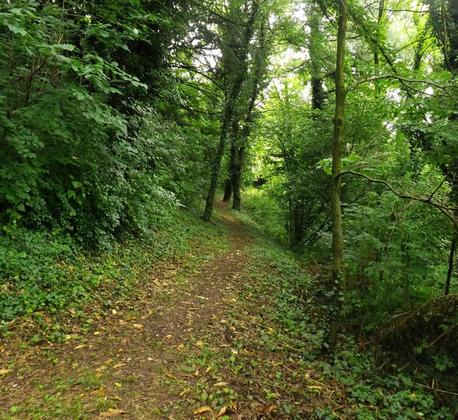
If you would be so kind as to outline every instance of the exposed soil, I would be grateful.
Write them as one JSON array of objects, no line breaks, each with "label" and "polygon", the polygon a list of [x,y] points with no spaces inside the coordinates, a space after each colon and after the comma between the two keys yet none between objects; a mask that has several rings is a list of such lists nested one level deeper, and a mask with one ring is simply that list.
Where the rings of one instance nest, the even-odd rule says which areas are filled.
[{"label": "exposed soil", "polygon": [[[16,342],[0,344],[1,366],[14,366],[11,371],[0,376],[0,418],[53,418],[59,415],[47,411],[47,404],[53,404],[57,399],[65,408],[62,415],[86,418],[122,417],[135,419],[148,418],[192,418],[192,407],[188,407],[171,380],[185,373],[176,371],[186,356],[186,350],[191,343],[198,347],[201,333],[228,308],[241,286],[240,275],[247,262],[246,247],[251,239],[245,227],[228,212],[223,210],[222,217],[230,232],[231,248],[203,264],[187,279],[179,262],[168,263],[152,269],[149,276],[129,303],[121,302],[99,319],[89,334],[76,342],[72,340],[63,344],[48,344],[24,348]],[[29,407],[36,404],[36,410],[15,414],[15,408],[25,405]]]}]

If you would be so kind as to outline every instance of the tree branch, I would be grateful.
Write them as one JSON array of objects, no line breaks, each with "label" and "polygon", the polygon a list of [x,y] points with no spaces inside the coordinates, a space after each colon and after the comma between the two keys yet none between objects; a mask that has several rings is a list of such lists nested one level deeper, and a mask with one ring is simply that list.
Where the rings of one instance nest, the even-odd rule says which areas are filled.
[{"label": "tree branch", "polygon": [[388,182],[384,180],[380,179],[372,178],[362,173],[357,172],[349,170],[340,173],[338,177],[349,174],[365,179],[372,183],[376,183],[381,184],[387,187],[389,191],[390,191],[400,198],[419,202],[430,205],[437,209],[449,219],[450,219],[456,229],[458,229],[458,221],[453,214],[449,213],[457,212],[458,208],[454,207],[450,207],[437,202],[432,200],[433,196],[437,191],[443,183],[446,180],[444,179],[439,187],[428,198],[414,196],[404,193],[398,191]]},{"label": "tree branch", "polygon": [[373,81],[387,79],[394,79],[400,81],[404,83],[420,83],[429,85],[437,88],[444,91],[447,95],[454,103],[458,105],[458,100],[449,92],[448,88],[453,87],[452,85],[444,86],[439,84],[428,80],[418,79],[411,79],[397,75],[393,74],[384,74],[386,75],[381,75],[370,77],[366,79],[357,82],[349,89],[353,89],[362,84]]}]

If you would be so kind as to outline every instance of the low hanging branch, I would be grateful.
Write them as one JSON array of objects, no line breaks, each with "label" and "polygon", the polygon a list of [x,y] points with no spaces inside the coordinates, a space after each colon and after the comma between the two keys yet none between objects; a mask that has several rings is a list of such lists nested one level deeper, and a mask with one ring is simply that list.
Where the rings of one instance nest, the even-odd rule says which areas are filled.
[{"label": "low hanging branch", "polygon": [[449,219],[453,224],[456,230],[458,230],[458,221],[454,214],[456,212],[458,212],[458,207],[450,207],[438,202],[433,200],[433,198],[437,191],[438,191],[445,181],[445,178],[428,198],[415,196],[401,192],[397,191],[390,183],[384,180],[380,179],[373,178],[362,173],[350,170],[346,171],[342,172],[337,176],[341,177],[344,175],[351,175],[359,177],[365,179],[370,182],[384,185],[387,189],[400,198],[423,203],[431,206],[437,209]]}]

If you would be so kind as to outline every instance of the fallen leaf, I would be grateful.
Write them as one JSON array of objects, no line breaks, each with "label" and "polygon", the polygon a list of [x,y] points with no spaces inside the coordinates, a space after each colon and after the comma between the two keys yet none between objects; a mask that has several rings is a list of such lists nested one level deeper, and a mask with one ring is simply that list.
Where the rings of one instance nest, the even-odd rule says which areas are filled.
[{"label": "fallen leaf", "polygon": [[257,409],[258,413],[266,414],[270,414],[278,410],[276,405],[262,405]]},{"label": "fallen leaf", "polygon": [[228,383],[226,382],[219,382],[215,384],[214,383],[214,387],[224,387],[228,385]]},{"label": "fallen leaf", "polygon": [[11,372],[11,370],[7,369],[0,369],[0,376],[6,375],[7,374]]},{"label": "fallen leaf", "polygon": [[142,329],[145,327],[141,324],[136,324],[138,323],[134,324],[133,323],[134,328],[138,329]]},{"label": "fallen leaf", "polygon": [[221,417],[226,414],[227,410],[227,406],[225,406],[221,408],[217,416],[217,417]]},{"label": "fallen leaf", "polygon": [[125,414],[125,412],[121,410],[117,409],[112,409],[112,408],[107,411],[100,414],[99,416],[103,418],[108,418],[118,416],[124,414]]},{"label": "fallen leaf", "polygon": [[203,406],[193,411],[194,416],[195,415],[199,415],[208,412],[213,413],[213,410],[208,406]]},{"label": "fallen leaf", "polygon": [[125,363],[119,363],[115,365],[114,364],[113,369],[117,369],[122,367],[126,365]]}]

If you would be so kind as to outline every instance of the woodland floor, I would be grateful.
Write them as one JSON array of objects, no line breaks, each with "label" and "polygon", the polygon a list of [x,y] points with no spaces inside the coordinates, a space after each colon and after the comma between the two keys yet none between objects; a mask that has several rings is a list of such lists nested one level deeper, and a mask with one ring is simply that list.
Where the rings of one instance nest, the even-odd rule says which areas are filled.
[{"label": "woodland floor", "polygon": [[[196,222],[196,230],[191,229],[186,252],[179,258],[170,255],[160,260],[151,260],[139,271],[133,288],[116,293],[113,282],[98,288],[91,303],[74,313],[72,309],[62,316],[40,315],[41,322],[50,332],[55,324],[64,326],[65,335],[58,339],[33,340],[36,324],[25,319],[0,341],[0,419],[178,419],[201,418],[226,420],[233,419],[324,419],[423,418],[424,398],[417,398],[423,388],[404,384],[395,377],[382,375],[358,343],[344,345],[338,362],[331,367],[321,356],[324,329],[322,321],[325,309],[316,298],[320,280],[318,270],[303,267],[296,257],[263,236],[246,216],[234,214],[220,205],[213,225]],[[436,414],[428,418],[452,419],[454,414]],[[409,415],[398,417],[407,410]]]},{"label": "woodland floor", "polygon": [[[229,245],[214,248],[198,244],[192,249],[191,256],[180,261],[164,261],[151,269],[146,279],[139,283],[135,295],[112,303],[109,310],[95,315],[96,321],[88,332],[66,342],[31,345],[19,338],[7,340],[0,344],[0,418],[104,418],[120,416],[133,419],[152,418],[190,418],[196,416],[212,418],[254,418],[274,415],[278,407],[273,402],[276,391],[262,389],[261,380],[257,386],[263,396],[254,399],[243,386],[247,377],[243,364],[237,366],[236,359],[240,351],[234,343],[234,338],[253,327],[234,324],[229,313],[244,313],[247,321],[258,309],[253,306],[246,310],[240,307],[239,297],[252,279],[247,271],[250,264],[248,250],[254,239],[248,228],[227,210],[219,208],[219,221],[227,228]],[[197,265],[189,261],[198,253],[202,257]],[[254,355],[262,365],[261,355]]]}]

